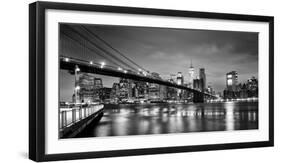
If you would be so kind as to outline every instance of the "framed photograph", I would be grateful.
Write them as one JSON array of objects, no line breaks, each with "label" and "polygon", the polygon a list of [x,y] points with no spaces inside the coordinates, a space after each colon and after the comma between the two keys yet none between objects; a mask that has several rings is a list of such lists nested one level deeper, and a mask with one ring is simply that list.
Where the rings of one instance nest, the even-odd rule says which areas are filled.
[{"label": "framed photograph", "polygon": [[169,153],[273,146],[274,129],[273,110],[274,91],[273,70],[273,39],[273,16],[244,15],[172,10],[79,4],[47,2],[36,2],[29,5],[29,101],[29,158],[35,161],[45,161],[92,158]]}]

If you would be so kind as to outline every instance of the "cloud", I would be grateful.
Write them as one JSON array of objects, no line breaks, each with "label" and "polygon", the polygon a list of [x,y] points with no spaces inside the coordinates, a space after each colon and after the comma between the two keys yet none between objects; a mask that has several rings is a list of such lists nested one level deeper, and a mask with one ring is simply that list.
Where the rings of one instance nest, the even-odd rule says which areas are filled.
[{"label": "cloud", "polygon": [[[187,77],[189,65],[192,59],[197,75],[200,67],[205,68],[207,76],[207,81],[212,83],[216,90],[222,91],[225,87],[225,74],[230,71],[234,70],[238,71],[239,77],[242,81],[253,75],[258,75],[258,33],[221,31],[176,29],[155,28],[143,27],[117,26],[93,25],[87,25],[87,28],[98,35],[115,48],[140,65],[151,71],[161,73],[159,74],[166,77],[170,74],[174,74],[180,71]],[[72,50],[68,53],[71,53],[73,57],[79,57],[83,56],[77,50]],[[84,32],[77,25],[75,28],[82,33]],[[98,59],[102,56],[96,56],[91,54],[92,57]],[[85,54],[83,57],[87,58],[90,55]],[[104,45],[100,45],[105,48],[110,49]],[[121,59],[126,60],[120,56],[117,56]],[[91,41],[96,41],[93,37]],[[71,48],[75,49],[75,45]]]}]

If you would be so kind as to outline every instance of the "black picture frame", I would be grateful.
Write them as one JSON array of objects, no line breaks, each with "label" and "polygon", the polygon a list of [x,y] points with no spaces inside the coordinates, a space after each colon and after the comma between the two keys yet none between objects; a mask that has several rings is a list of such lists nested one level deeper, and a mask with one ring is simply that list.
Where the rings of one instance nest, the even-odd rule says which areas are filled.
[{"label": "black picture frame", "polygon": [[[35,2],[29,5],[29,159],[36,161],[49,161],[62,160],[81,159],[123,156],[142,155],[153,154],[174,153],[183,152],[217,150],[244,148],[265,147],[274,146],[274,140],[274,68],[274,18],[270,16],[244,15],[234,14],[186,11],[160,9],[142,8],[125,7],[79,4],[66,3],[44,2]],[[232,20],[263,22],[269,22],[269,98],[269,140],[267,141],[239,143],[219,144],[206,145],[184,146],[163,147],[146,149],[121,150],[93,152],[91,151],[80,153],[46,154],[45,151],[45,95],[46,89],[45,85],[46,81],[45,70],[45,13],[46,9],[77,11],[88,11],[130,14],[153,15],[180,17],[203,18],[211,19]]]}]

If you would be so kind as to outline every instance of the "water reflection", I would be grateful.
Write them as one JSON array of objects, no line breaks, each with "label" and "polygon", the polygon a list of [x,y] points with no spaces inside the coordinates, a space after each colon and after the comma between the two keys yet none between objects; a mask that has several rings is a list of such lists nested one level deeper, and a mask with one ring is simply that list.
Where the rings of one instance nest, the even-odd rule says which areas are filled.
[{"label": "water reflection", "polygon": [[258,129],[258,102],[227,102],[225,103],[185,104],[133,104],[111,105],[105,105],[105,113],[99,124],[94,127],[89,127],[76,137],[108,136],[142,135],[151,134],[182,133],[191,132],[214,131],[237,130]]},{"label": "water reflection", "polygon": [[234,103],[228,102],[225,103],[226,114],[225,118],[226,124],[226,130],[234,130],[234,120],[235,122],[234,113]]}]

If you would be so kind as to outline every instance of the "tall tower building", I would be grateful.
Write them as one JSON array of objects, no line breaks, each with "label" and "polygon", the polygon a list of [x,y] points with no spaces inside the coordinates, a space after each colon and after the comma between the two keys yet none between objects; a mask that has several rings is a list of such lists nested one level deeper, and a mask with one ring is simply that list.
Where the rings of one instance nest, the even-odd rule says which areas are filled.
[{"label": "tall tower building", "polygon": [[75,84],[76,86],[75,90],[77,93],[76,97],[74,97],[74,102],[85,102],[89,103],[91,102],[100,101],[100,91],[103,86],[102,83],[102,79],[100,78],[95,78],[93,75],[85,73],[81,73]]},{"label": "tall tower building", "polygon": [[[177,85],[183,85],[184,84],[184,80],[182,72],[178,72],[177,77]],[[180,99],[182,96],[182,91],[183,90],[179,89],[177,91],[177,95]]]},{"label": "tall tower building", "polygon": [[193,84],[193,89],[203,92],[203,79],[194,79]]},{"label": "tall tower building", "polygon": [[194,68],[192,64],[192,60],[191,59],[191,64],[189,68],[189,72],[188,70],[189,74],[189,82],[192,87],[193,87],[193,81],[195,78],[195,73]]},{"label": "tall tower building", "polygon": [[182,72],[178,72],[177,77],[177,84],[179,85],[183,85],[184,84],[184,80]]},{"label": "tall tower building", "polygon": [[226,74],[226,86],[228,91],[232,91],[236,92],[237,91],[238,79],[238,75],[236,71],[232,71]]},{"label": "tall tower building", "polygon": [[132,81],[130,79],[120,78],[119,84],[120,88],[120,98],[123,99],[127,99],[127,100],[132,98]]},{"label": "tall tower building", "polygon": [[203,81],[203,86],[202,84],[203,87],[203,91],[202,89],[203,93],[206,88],[206,81],[205,68],[200,68],[199,73],[199,79],[202,79]]}]

